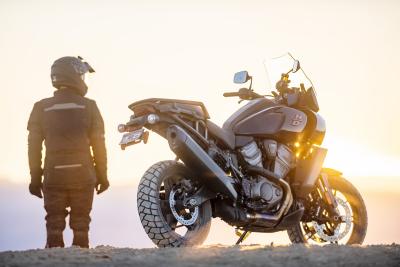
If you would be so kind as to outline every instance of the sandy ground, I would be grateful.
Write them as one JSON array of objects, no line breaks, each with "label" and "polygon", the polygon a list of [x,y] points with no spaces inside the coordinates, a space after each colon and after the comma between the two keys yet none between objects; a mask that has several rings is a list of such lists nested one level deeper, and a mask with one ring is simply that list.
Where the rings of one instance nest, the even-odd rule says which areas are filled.
[{"label": "sandy ground", "polygon": [[244,266],[248,267],[255,266],[369,266],[400,266],[400,245],[391,245],[357,246],[342,246],[308,247],[299,245],[293,246],[261,246],[257,245],[229,247],[223,246],[215,246],[198,248],[158,249],[141,249],[117,248],[106,246],[99,246],[93,249],[65,248],[45,249],[21,251],[17,252],[10,251],[0,253],[0,266],[118,266],[197,266]]}]

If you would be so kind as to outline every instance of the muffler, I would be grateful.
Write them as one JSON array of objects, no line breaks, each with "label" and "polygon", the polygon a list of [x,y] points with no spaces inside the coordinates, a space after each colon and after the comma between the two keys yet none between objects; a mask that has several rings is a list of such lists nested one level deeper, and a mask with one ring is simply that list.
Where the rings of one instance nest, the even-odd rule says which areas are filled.
[{"label": "muffler", "polygon": [[237,200],[238,195],[233,185],[234,183],[233,179],[226,174],[214,161],[193,139],[187,132],[177,125],[171,125],[167,131],[167,140],[172,151],[184,162],[186,166],[193,170],[196,175],[206,187],[215,193],[221,193],[227,196],[233,200]]}]

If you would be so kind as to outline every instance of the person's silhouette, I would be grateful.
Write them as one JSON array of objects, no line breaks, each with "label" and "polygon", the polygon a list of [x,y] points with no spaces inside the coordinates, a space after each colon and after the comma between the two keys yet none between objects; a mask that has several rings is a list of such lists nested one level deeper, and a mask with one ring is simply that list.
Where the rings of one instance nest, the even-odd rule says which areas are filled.
[{"label": "person's silhouette", "polygon": [[[57,89],[52,97],[40,100],[34,106],[28,122],[28,151],[31,180],[29,187],[30,193],[40,198],[44,197],[44,206],[47,213],[46,217],[47,241],[46,247],[64,247],[63,234],[66,225],[65,217],[70,214],[70,226],[74,232],[73,245],[84,247],[89,247],[89,240],[88,235],[94,190],[95,188],[98,194],[106,190],[109,186],[107,175],[107,160],[104,135],[104,123],[96,102],[84,97],[88,88],[84,80],[86,74],[94,72],[93,68],[80,57],[62,57],[54,62],[51,68],[51,78],[53,86]],[[43,140],[46,148],[44,167],[42,167],[42,146]],[[67,207],[71,207],[68,213]]]}]

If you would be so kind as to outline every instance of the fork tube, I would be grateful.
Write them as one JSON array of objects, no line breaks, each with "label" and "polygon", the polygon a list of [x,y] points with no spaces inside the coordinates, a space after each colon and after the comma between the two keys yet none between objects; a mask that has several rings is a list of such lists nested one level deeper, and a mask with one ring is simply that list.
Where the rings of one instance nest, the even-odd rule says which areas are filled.
[{"label": "fork tube", "polygon": [[319,180],[319,185],[327,201],[331,206],[332,204],[334,208],[337,208],[337,204],[338,205],[336,200],[332,193],[332,190],[329,183],[327,178],[327,174],[323,173],[321,173],[321,177]]}]

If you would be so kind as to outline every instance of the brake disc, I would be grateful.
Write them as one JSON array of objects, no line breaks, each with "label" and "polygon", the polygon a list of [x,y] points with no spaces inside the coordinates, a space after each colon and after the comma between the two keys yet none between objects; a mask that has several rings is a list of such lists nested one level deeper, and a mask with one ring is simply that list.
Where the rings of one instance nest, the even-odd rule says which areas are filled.
[{"label": "brake disc", "polygon": [[326,232],[326,225],[324,224],[319,224],[313,220],[312,224],[315,230],[317,235],[322,239],[329,242],[334,243],[332,242],[337,242],[341,239],[348,234],[349,230],[350,232],[352,218],[351,213],[350,206],[349,208],[348,202],[345,201],[340,198],[336,197],[337,204],[344,208],[345,214],[341,219],[345,224],[345,226],[344,231],[340,232],[342,223],[339,223],[334,230],[334,234],[332,235],[328,235],[324,232]]},{"label": "brake disc", "polygon": [[[186,212],[182,215],[180,215],[176,209],[175,204],[176,206],[175,196],[176,192],[175,190],[171,190],[169,197],[169,205],[173,215],[177,221],[183,225],[188,226],[192,225],[195,223],[198,218],[199,214],[199,207],[196,207],[188,212]],[[185,218],[185,217],[189,217],[190,218]]]}]

